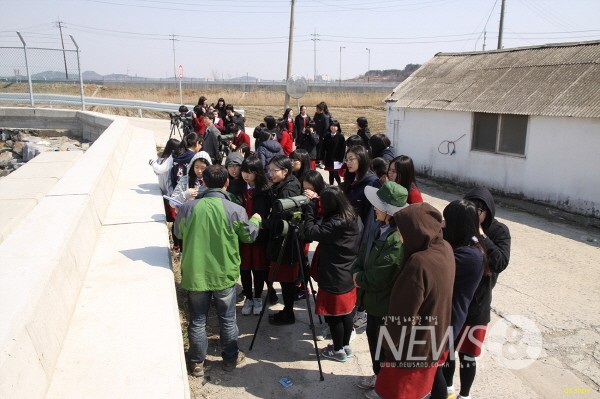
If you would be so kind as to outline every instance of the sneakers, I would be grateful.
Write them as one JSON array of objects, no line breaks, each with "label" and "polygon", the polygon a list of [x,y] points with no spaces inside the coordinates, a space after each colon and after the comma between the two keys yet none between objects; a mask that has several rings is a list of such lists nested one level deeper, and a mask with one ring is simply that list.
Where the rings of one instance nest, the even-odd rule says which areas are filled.
[{"label": "sneakers", "polygon": [[242,291],[240,294],[236,296],[236,303],[240,303],[244,301],[245,299],[245,295]]},{"label": "sneakers", "polygon": [[376,375],[371,375],[373,376],[369,376],[365,377],[355,385],[361,389],[370,390],[374,389],[377,377]]},{"label": "sneakers", "polygon": [[295,317],[293,313],[294,312],[289,312],[289,313],[283,310],[277,313],[269,315],[269,323],[273,325],[285,325],[294,324],[295,322]]},{"label": "sneakers", "polygon": [[353,357],[353,352],[350,346],[348,345],[349,346],[344,346],[343,348],[345,352],[347,357],[349,358]]},{"label": "sneakers", "polygon": [[354,317],[353,322],[355,330],[356,329],[366,326],[367,322],[367,316],[366,312],[357,311],[355,316]]},{"label": "sneakers", "polygon": [[251,314],[253,310],[254,302],[252,299],[248,298],[246,298],[243,305],[241,313],[246,316]]},{"label": "sneakers", "polygon": [[223,370],[229,372],[233,371],[236,367],[238,365],[244,362],[245,358],[245,356],[244,352],[240,351],[238,351],[238,355],[236,359],[228,361],[224,360],[223,359],[222,368]]},{"label": "sneakers", "polygon": [[278,297],[275,290],[271,288],[271,289],[268,290],[268,299],[270,304],[273,305],[277,303],[278,301]]},{"label": "sneakers", "polygon": [[365,397],[369,399],[383,399],[373,388],[365,393]]},{"label": "sneakers", "polygon": [[447,395],[450,396],[455,393],[455,390],[454,385],[449,385],[451,386],[447,386]]},{"label": "sneakers", "polygon": [[203,377],[204,375],[204,362],[200,362],[198,363],[191,363],[191,374],[195,377]]},{"label": "sneakers", "polygon": [[340,351],[335,351],[333,346],[329,345],[321,351],[321,356],[333,360],[340,362],[346,362],[348,357],[344,349],[338,350]]},{"label": "sneakers", "polygon": [[263,305],[262,298],[255,298],[253,301],[253,314],[256,315],[260,315],[261,312],[263,308]]}]

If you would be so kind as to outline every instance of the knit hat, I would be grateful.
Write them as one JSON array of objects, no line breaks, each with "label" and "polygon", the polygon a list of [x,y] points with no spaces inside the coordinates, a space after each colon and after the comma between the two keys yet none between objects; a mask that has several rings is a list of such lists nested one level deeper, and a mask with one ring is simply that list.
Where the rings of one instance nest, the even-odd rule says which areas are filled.
[{"label": "knit hat", "polygon": [[367,186],[364,191],[365,195],[371,204],[375,207],[388,215],[393,216],[398,211],[408,205],[406,202],[408,197],[408,191],[402,186],[394,182],[388,181],[379,189],[371,186]]},{"label": "knit hat", "polygon": [[226,167],[230,165],[231,164],[239,165],[240,167],[244,159],[242,155],[238,152],[231,152],[226,158],[225,165]]}]

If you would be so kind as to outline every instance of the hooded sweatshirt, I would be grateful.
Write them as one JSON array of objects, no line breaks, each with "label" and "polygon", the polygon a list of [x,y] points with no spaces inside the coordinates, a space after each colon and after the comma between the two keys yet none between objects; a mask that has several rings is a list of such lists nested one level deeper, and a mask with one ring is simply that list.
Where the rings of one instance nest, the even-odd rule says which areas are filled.
[{"label": "hooded sweatshirt", "polygon": [[[210,155],[205,151],[201,151],[193,155],[187,167],[187,173],[180,178],[171,196],[173,198],[181,202],[184,202],[188,200],[192,199],[187,191],[189,187],[189,174],[193,167],[194,163],[197,159],[204,159],[211,165]],[[175,208],[176,206],[174,202],[170,202],[171,207]],[[200,192],[206,188],[202,187],[198,187]]]},{"label": "hooded sweatshirt", "polygon": [[391,293],[388,315],[384,325],[394,345],[393,351],[385,336],[382,343],[383,357],[386,362],[397,362],[395,366],[401,368],[418,368],[432,366],[438,361],[445,348],[448,328],[451,322],[452,294],[455,271],[454,255],[451,246],[443,239],[442,228],[442,215],[430,204],[423,203],[412,205],[397,212],[393,217],[404,240],[405,266],[395,283]]},{"label": "hooded sweatshirt", "polygon": [[482,244],[486,249],[487,261],[492,274],[489,277],[484,275],[472,299],[465,324],[468,325],[487,325],[490,321],[490,316],[492,296],[492,290],[497,282],[498,274],[505,270],[508,265],[510,257],[511,236],[508,227],[495,219],[495,205],[493,197],[488,189],[483,187],[476,187],[467,193],[464,198],[472,201],[474,200],[484,202],[487,211],[486,218],[482,224],[482,228],[484,233]]}]

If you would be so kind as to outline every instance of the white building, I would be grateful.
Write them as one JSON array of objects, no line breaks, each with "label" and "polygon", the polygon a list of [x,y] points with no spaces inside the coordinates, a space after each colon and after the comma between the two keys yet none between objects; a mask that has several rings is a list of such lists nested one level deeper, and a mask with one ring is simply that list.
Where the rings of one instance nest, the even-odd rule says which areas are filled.
[{"label": "white building", "polygon": [[398,153],[412,156],[417,170],[427,175],[473,185],[482,185],[501,192],[547,203],[565,210],[600,218],[600,41],[593,41],[467,53],[439,53],[398,86],[387,99],[387,133]]}]

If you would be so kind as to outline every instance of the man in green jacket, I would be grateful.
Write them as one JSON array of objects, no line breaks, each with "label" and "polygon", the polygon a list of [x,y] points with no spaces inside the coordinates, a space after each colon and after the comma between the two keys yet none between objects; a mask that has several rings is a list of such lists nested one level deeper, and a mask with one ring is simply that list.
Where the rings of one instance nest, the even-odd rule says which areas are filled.
[{"label": "man in green jacket", "polygon": [[226,190],[228,186],[228,172],[222,165],[211,165],[206,168],[203,174],[204,182],[208,189],[198,199],[187,202],[179,207],[174,229],[176,235],[183,240],[183,249],[181,261],[182,288],[188,291],[190,310],[188,332],[190,344],[189,354],[193,376],[200,377],[204,375],[204,366],[208,345],[206,330],[206,323],[210,302],[214,299],[220,326],[220,339],[224,370],[231,371],[245,359],[244,353],[239,351],[237,341],[239,332],[236,322],[236,301],[235,284],[239,277],[240,263],[239,242],[251,243],[256,239],[261,223],[261,215],[255,214],[248,220],[245,209],[231,201]]}]

